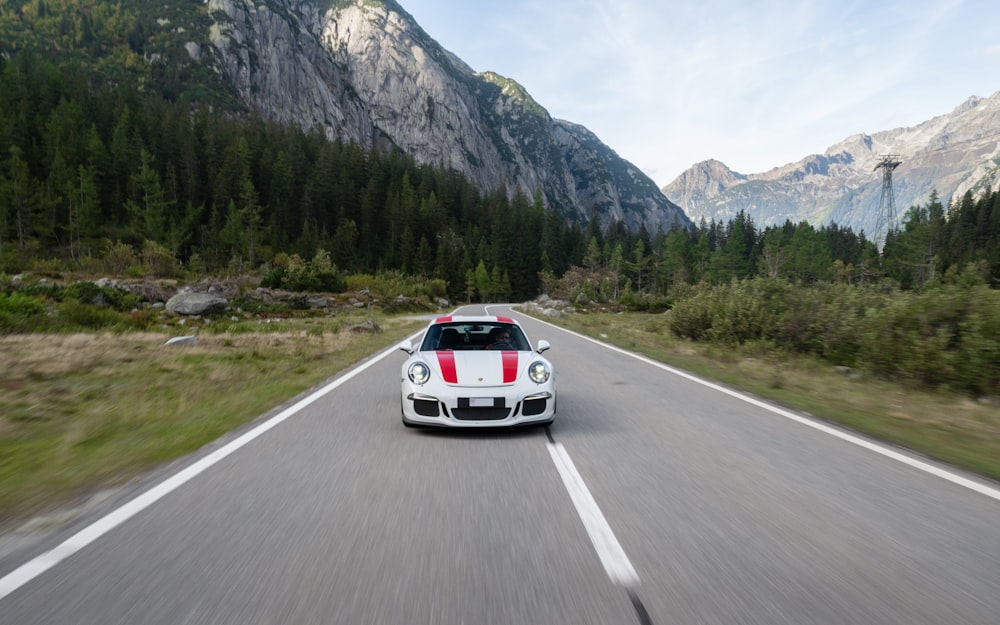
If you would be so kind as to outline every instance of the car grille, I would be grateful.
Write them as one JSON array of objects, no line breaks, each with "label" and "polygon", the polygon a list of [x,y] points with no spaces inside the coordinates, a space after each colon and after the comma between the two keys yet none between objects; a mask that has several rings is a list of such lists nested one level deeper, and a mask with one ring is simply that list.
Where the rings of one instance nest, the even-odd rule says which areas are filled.
[{"label": "car grille", "polygon": [[502,420],[507,418],[510,412],[508,408],[502,407],[484,408],[455,408],[451,409],[452,416],[458,420],[481,421]]}]

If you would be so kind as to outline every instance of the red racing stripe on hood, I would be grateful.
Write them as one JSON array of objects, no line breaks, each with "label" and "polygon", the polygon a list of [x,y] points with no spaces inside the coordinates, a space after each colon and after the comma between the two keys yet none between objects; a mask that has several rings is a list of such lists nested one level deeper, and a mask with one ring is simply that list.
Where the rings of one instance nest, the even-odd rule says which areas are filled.
[{"label": "red racing stripe on hood", "polygon": [[446,383],[457,384],[457,371],[455,361],[455,355],[453,351],[438,351],[436,353],[443,378]]},{"label": "red racing stripe on hood", "polygon": [[516,380],[518,367],[518,352],[505,350],[501,352],[502,356],[503,376],[503,384],[512,383]]}]

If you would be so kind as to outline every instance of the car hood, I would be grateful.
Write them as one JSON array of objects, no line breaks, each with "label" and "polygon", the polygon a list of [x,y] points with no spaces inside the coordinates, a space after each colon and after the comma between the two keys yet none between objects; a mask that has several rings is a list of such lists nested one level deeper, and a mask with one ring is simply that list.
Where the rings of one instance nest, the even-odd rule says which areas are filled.
[{"label": "car hood", "polygon": [[461,386],[496,386],[514,383],[518,378],[521,368],[529,363],[531,352],[477,350],[479,351],[439,351],[429,354],[429,363],[447,384]]}]

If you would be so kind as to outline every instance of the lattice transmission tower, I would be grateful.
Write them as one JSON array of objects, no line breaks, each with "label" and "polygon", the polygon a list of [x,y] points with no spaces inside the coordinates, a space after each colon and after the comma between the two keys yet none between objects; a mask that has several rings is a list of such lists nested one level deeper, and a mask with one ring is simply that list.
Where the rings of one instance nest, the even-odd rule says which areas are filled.
[{"label": "lattice transmission tower", "polygon": [[873,171],[883,168],[883,181],[875,230],[873,234],[877,249],[883,249],[886,238],[890,230],[895,227],[896,217],[892,177],[892,171],[902,163],[897,155],[884,155]]}]

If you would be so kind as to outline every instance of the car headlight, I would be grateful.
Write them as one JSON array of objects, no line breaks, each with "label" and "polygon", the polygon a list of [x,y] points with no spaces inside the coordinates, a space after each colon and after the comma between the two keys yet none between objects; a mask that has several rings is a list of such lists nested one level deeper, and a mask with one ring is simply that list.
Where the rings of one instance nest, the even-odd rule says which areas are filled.
[{"label": "car headlight", "polygon": [[529,366],[528,373],[531,380],[538,384],[541,384],[547,382],[550,376],[550,369],[546,363],[539,361],[535,361]]},{"label": "car headlight", "polygon": [[424,362],[415,362],[409,367],[408,374],[409,379],[415,384],[421,385],[427,382],[430,376],[430,369]]}]

